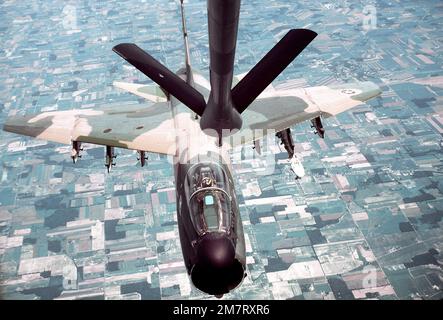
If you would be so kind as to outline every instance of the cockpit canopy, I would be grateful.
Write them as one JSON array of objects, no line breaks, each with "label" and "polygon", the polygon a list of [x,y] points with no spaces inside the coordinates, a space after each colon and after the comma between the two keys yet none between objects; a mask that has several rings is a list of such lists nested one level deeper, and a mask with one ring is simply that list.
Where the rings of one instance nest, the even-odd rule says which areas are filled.
[{"label": "cockpit canopy", "polygon": [[231,226],[231,208],[232,186],[224,169],[219,164],[210,162],[206,163],[200,163],[193,166],[189,169],[185,181],[185,192],[192,221],[196,232],[200,235],[204,234],[209,231],[216,231],[229,233]]}]

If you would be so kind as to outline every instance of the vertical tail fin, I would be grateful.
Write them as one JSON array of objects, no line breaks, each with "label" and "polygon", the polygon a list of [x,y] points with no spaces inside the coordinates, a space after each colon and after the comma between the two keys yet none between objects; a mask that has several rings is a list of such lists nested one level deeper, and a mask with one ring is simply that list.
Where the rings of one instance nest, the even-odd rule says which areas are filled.
[{"label": "vertical tail fin", "polygon": [[185,59],[186,77],[186,82],[192,86],[194,86],[193,76],[191,66],[190,58],[190,54],[188,40],[188,36],[187,32],[185,16],[184,11],[184,0],[180,0],[180,4],[182,23],[182,29],[184,41],[185,53]]}]

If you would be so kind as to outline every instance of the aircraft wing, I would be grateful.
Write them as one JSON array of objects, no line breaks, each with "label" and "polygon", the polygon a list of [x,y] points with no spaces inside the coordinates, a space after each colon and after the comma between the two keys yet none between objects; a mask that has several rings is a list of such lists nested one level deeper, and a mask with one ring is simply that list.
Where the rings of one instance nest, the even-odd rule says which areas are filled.
[{"label": "aircraft wing", "polygon": [[324,118],[331,117],[363,103],[368,100],[379,95],[381,91],[378,86],[371,82],[360,82],[351,84],[323,86],[293,89],[287,90],[276,90],[271,86],[266,89],[242,114],[243,124],[241,131],[243,131],[243,141],[234,141],[234,147],[243,143],[249,143],[264,136],[269,128],[278,132],[304,121],[312,119],[321,115]]},{"label": "aircraft wing", "polygon": [[168,102],[160,102],[149,106],[144,105],[111,107],[100,109],[82,109],[62,111],[45,112],[41,114],[11,117],[6,120],[3,130],[36,138],[66,144],[70,144],[75,141],[150,152],[173,155],[176,151],[175,144],[175,127]]},{"label": "aircraft wing", "polygon": [[166,102],[167,98],[165,94],[158,85],[148,85],[133,83],[114,81],[113,85],[118,88],[136,95],[144,98],[152,102]]}]

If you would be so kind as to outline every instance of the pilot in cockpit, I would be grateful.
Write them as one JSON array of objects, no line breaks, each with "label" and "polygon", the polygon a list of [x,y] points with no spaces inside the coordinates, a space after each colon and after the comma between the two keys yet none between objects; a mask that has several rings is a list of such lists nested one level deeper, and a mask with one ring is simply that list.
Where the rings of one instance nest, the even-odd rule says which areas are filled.
[{"label": "pilot in cockpit", "polygon": [[199,234],[211,231],[229,231],[231,226],[230,223],[230,199],[228,194],[223,188],[227,179],[223,176],[223,172],[217,167],[213,165],[201,165],[192,172],[192,180],[193,180],[189,202],[190,211],[192,212],[191,218],[196,229]]},{"label": "pilot in cockpit", "polygon": [[[218,228],[219,220],[217,211],[220,204],[218,203],[220,202],[218,194],[210,191],[208,192],[203,192],[196,195],[197,202],[199,203],[198,208],[199,213],[197,216],[201,224],[206,226],[206,228]],[[216,181],[213,173],[210,167],[200,169],[200,174],[199,181],[197,184],[197,189],[202,189],[216,187]]]},{"label": "pilot in cockpit", "polygon": [[202,168],[200,174],[201,172],[200,188],[207,188],[216,186],[215,178],[214,177],[211,169],[209,168]]}]

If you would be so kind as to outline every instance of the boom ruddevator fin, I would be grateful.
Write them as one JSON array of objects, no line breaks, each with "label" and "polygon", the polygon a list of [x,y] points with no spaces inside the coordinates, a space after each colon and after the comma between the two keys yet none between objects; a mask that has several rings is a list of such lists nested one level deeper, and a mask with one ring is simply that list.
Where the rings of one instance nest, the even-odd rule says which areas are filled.
[{"label": "boom ruddevator fin", "polygon": [[242,113],[291,62],[302,52],[317,35],[317,33],[308,29],[292,29],[258,62],[236,86],[232,90],[232,99],[235,107],[239,113]]},{"label": "boom ruddevator fin", "polygon": [[175,97],[197,114],[201,116],[202,115],[206,105],[204,98],[199,92],[163,65],[135,44],[129,43],[123,43],[115,46],[112,50],[156,83],[167,92]]}]

